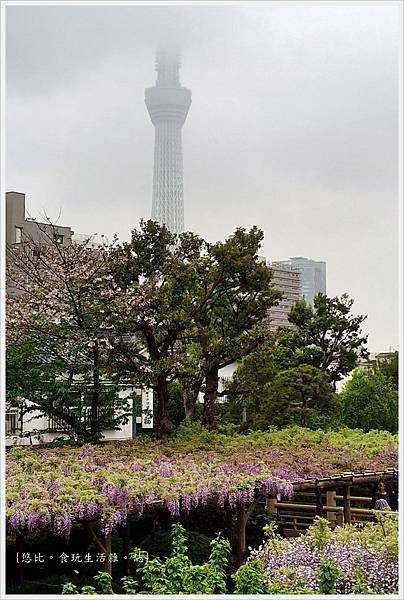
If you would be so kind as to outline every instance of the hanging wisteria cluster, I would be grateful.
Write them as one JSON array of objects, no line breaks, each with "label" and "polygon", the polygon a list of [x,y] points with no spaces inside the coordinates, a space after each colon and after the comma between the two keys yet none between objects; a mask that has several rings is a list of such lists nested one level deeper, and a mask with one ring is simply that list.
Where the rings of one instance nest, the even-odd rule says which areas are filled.
[{"label": "hanging wisteria cluster", "polygon": [[315,477],[323,477],[344,471],[380,470],[397,466],[397,448],[394,436],[384,433],[376,439],[373,433],[366,434],[356,431],[331,438],[328,434],[314,434],[298,427],[280,432],[233,436],[215,435],[176,439],[165,443],[141,440],[107,443],[101,446],[64,447],[52,449],[36,447],[11,449],[7,456],[7,524],[9,533],[51,528],[61,536],[68,537],[73,523],[99,521],[105,535],[126,521],[128,514],[138,514],[158,503],[166,506],[173,516],[213,500],[221,506],[252,502],[257,495],[289,497],[294,493],[292,483]]}]

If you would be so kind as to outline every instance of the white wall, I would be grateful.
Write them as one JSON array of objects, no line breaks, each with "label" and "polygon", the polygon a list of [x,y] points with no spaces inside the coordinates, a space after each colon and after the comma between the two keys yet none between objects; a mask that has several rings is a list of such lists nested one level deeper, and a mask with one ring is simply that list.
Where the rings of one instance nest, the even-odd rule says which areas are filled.
[{"label": "white wall", "polygon": [[[24,416],[23,423],[23,430],[22,434],[18,433],[14,435],[6,435],[6,446],[19,445],[36,445],[50,442],[56,439],[64,436],[63,432],[41,432],[48,427],[48,416],[41,416],[41,411],[34,411]],[[104,436],[104,440],[123,440],[132,438],[132,417],[130,416],[127,424],[123,425],[119,430],[108,430],[103,432]],[[133,388],[128,388],[119,391],[119,396],[124,399],[133,393]],[[138,431],[141,424],[141,416],[136,419]]]}]

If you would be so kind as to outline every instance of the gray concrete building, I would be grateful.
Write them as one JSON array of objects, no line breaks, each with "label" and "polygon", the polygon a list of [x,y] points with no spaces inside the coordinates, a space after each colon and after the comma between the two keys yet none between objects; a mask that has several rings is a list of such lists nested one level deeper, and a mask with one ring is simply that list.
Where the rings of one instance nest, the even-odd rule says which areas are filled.
[{"label": "gray concrete building", "polygon": [[49,236],[55,235],[56,240],[62,245],[67,245],[72,243],[73,232],[71,228],[57,225],[54,227],[48,223],[39,222],[35,219],[26,217],[26,207],[25,194],[20,192],[10,191],[6,193],[6,244],[17,244],[32,240],[36,242],[49,243]]},{"label": "gray concrete building", "polygon": [[319,293],[326,294],[326,262],[313,260],[303,257],[292,257],[286,260],[276,261],[277,265],[289,266],[301,271],[302,275],[302,291],[303,297],[308,304],[313,305],[314,297]]},{"label": "gray concrete building", "polygon": [[273,286],[283,294],[283,297],[278,304],[270,309],[268,314],[270,321],[270,328],[274,330],[281,326],[294,327],[289,321],[287,316],[290,309],[298,300],[302,299],[302,274],[299,270],[289,265],[279,264],[276,261],[268,264],[272,270],[273,278]]},{"label": "gray concrete building", "polygon": [[179,78],[180,59],[176,51],[166,49],[158,52],[156,62],[157,80],[155,86],[145,90],[145,101],[150,117],[155,128],[154,167],[152,205],[152,219],[164,224],[173,233],[180,233],[184,231],[183,159],[182,154],[182,127],[186,119],[191,103],[191,91],[181,86]]}]

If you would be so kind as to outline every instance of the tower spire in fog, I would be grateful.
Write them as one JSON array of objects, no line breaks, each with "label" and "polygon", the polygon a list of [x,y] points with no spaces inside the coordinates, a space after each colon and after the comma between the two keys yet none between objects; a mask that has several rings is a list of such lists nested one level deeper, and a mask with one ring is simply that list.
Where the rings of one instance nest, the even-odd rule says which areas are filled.
[{"label": "tower spire in fog", "polygon": [[155,130],[154,167],[152,205],[152,219],[166,225],[172,233],[181,233],[184,229],[183,165],[182,152],[182,127],[186,119],[191,102],[191,91],[181,86],[179,78],[180,61],[178,52],[172,49],[165,48],[157,51],[156,64],[157,78],[155,86],[145,90],[145,102]]}]

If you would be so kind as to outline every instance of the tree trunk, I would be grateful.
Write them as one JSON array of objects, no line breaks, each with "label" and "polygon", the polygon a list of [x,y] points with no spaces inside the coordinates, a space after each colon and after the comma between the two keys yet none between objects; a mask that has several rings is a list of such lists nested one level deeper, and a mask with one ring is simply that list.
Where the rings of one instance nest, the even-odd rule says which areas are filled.
[{"label": "tree trunk", "polygon": [[192,421],[194,416],[195,406],[198,398],[199,392],[201,386],[199,386],[197,390],[192,391],[188,393],[184,392],[183,397],[183,402],[185,417],[186,422],[188,423]]},{"label": "tree trunk", "polygon": [[192,422],[194,416],[194,412],[195,404],[193,401],[193,399],[188,396],[184,398],[184,403],[185,421],[188,423]]},{"label": "tree trunk", "polygon": [[229,540],[231,546],[231,550],[229,558],[228,569],[228,573],[229,575],[235,572],[237,569],[236,565],[237,561],[236,550],[237,546],[236,541],[236,533],[235,528],[233,525],[233,508],[229,506],[224,509],[225,511],[225,521],[224,532],[226,536]]},{"label": "tree trunk", "polygon": [[103,545],[105,549],[105,559],[103,565],[103,571],[109,574],[110,575],[112,575],[112,570],[111,549],[111,534],[109,534],[103,538]]},{"label": "tree trunk", "polygon": [[92,439],[96,438],[98,432],[99,426],[98,420],[99,406],[100,383],[99,360],[99,351],[98,342],[95,342],[93,349],[93,389],[91,407],[91,412],[90,433]]},{"label": "tree trunk", "polygon": [[237,507],[236,537],[236,568],[240,567],[245,562],[247,550],[246,545],[246,525],[248,518],[245,508],[244,503],[240,503]]},{"label": "tree trunk", "polygon": [[236,515],[237,515],[235,531],[235,555],[236,569],[238,568],[246,562],[247,555],[246,536],[246,526],[249,519],[262,497],[262,496],[258,494],[250,505],[246,507],[244,502],[239,503],[237,506],[237,510]]},{"label": "tree trunk", "polygon": [[306,427],[307,404],[307,400],[306,396],[301,393],[302,407],[300,422],[300,426],[302,427]]},{"label": "tree trunk", "polygon": [[158,440],[165,440],[173,427],[173,425],[167,414],[168,394],[168,385],[165,376],[163,376],[158,378],[157,384],[155,388],[158,406],[157,411],[156,436]]},{"label": "tree trunk", "polygon": [[123,528],[122,534],[123,548],[123,572],[124,576],[129,576],[129,564],[130,542],[130,529],[129,516]]},{"label": "tree trunk", "polygon": [[194,417],[195,408],[198,398],[203,382],[204,376],[200,371],[198,376],[196,376],[192,386],[188,387],[190,388],[185,387],[182,394],[183,402],[185,417],[186,422],[188,423],[192,421]]},{"label": "tree trunk", "polygon": [[208,370],[205,375],[205,386],[204,401],[202,421],[205,426],[210,429],[214,428],[215,424],[215,408],[219,383],[218,368],[215,366]]},{"label": "tree trunk", "polygon": [[107,573],[112,574],[112,561],[110,560],[111,550],[111,534],[109,534],[100,540],[100,539],[96,534],[91,523],[87,522],[83,522],[83,526],[85,530],[88,534],[94,545],[99,553],[104,555],[105,558],[102,564],[102,570]]}]

